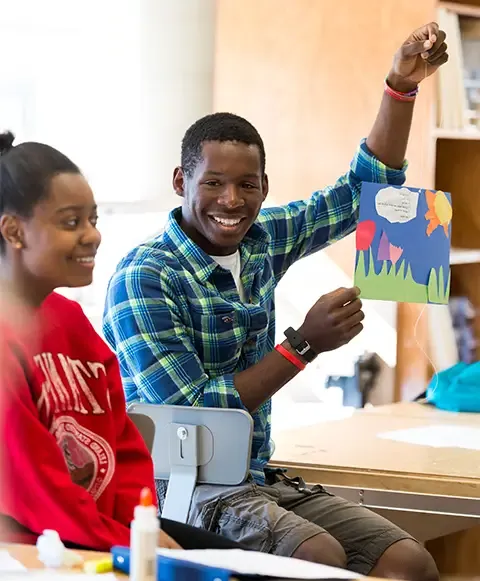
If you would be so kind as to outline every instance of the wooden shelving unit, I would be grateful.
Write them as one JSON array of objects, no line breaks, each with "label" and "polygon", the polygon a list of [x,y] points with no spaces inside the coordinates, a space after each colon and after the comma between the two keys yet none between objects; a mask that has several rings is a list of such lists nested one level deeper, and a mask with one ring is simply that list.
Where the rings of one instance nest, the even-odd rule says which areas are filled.
[{"label": "wooden shelving unit", "polygon": [[[435,188],[451,192],[453,205],[451,266],[452,273],[451,296],[467,296],[475,311],[480,312],[480,106],[477,104],[477,121],[461,130],[435,129],[434,134],[435,138]],[[457,2],[440,2],[438,7],[458,15],[461,24],[462,38],[465,30],[474,30],[473,37],[478,38],[479,48],[478,56],[474,60],[475,69],[480,71],[480,2],[463,3]],[[473,330],[476,338],[480,339],[480,316],[473,321]],[[469,87],[477,87],[475,81],[465,81],[465,91]],[[480,340],[475,353],[476,360],[480,360]],[[471,57],[465,61],[465,68],[470,68],[472,61]]]},{"label": "wooden shelving unit", "polygon": [[480,2],[468,2],[464,3],[460,2],[451,2],[439,2],[439,8],[443,8],[451,11],[461,16],[471,17],[476,18],[480,18]]},{"label": "wooden shelving unit", "polygon": [[[466,296],[472,304],[474,310],[480,312],[480,122],[468,124],[468,114],[455,99],[466,93],[466,85],[476,87],[477,79],[480,86],[480,78],[464,83],[464,71],[450,69],[448,80],[443,78],[443,86],[438,73],[435,78],[436,90],[431,97],[432,124],[431,129],[431,155],[432,165],[424,169],[434,177],[431,186],[451,193],[453,206],[451,264],[452,271],[451,296]],[[429,341],[427,317],[435,315],[429,311],[424,314],[421,305],[409,305],[399,304],[397,314],[397,363],[394,394],[395,400],[409,399],[422,392],[433,371],[425,353],[429,351]],[[445,11],[457,15],[460,21],[467,24],[464,29],[480,34],[480,0],[471,0],[467,2],[437,2],[438,20],[441,26],[445,21]],[[448,67],[464,64],[463,54],[453,53],[458,42],[455,27],[447,29],[449,50],[451,57]],[[475,337],[480,339],[480,316],[472,323]],[[476,358],[480,360],[480,340],[476,352]],[[456,90],[451,88],[450,80],[457,83]],[[443,108],[439,96],[443,88]],[[455,114],[449,114],[453,106]],[[446,24],[451,24],[451,20],[447,19]],[[476,116],[480,116],[478,107]],[[480,58],[477,67],[480,69]]]},{"label": "wooden shelving unit", "polygon": [[480,131],[472,130],[464,131],[450,130],[440,129],[438,128],[434,130],[434,137],[437,139],[465,140],[480,140]]},{"label": "wooden shelving unit", "polygon": [[450,261],[451,266],[463,265],[480,263],[480,249],[463,249],[451,248]]}]

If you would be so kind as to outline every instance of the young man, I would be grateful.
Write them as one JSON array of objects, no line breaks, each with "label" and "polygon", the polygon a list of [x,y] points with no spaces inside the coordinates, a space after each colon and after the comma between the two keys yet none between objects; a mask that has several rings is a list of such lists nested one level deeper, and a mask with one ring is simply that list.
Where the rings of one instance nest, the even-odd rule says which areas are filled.
[{"label": "young man", "polygon": [[260,211],[268,190],[263,142],[255,129],[244,119],[224,112],[200,119],[187,131],[182,144],[182,165],[174,171],[173,186],[182,199],[182,207],[172,212],[163,234],[135,249],[122,260],[109,285],[104,320],[105,336],[118,354],[128,401],[247,409],[255,421],[250,480],[241,487],[201,486],[197,488],[188,521],[238,540],[256,549],[349,568],[362,574],[430,581],[438,577],[432,558],[411,536],[364,508],[327,494],[320,485],[308,494],[285,477],[264,470],[271,456],[270,435],[270,398],[318,354],[346,344],[361,331],[363,315],[357,289],[339,289],[319,299],[296,332],[288,331],[284,344],[274,349],[274,288],[292,263],[351,233],[356,227],[361,181],[402,184],[405,178],[405,155],[418,83],[447,61],[445,34],[433,23],[414,32],[396,54],[377,120],[367,140],[362,142],[349,170],[333,187],[314,193],[309,200]]}]

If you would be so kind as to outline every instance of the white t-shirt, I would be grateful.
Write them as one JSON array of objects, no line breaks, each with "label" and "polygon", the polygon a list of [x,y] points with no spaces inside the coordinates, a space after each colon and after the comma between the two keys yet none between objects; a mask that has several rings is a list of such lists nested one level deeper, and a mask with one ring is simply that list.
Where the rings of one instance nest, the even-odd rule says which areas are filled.
[{"label": "white t-shirt", "polygon": [[241,281],[241,263],[240,252],[238,251],[232,255],[222,256],[211,256],[212,259],[223,268],[230,271],[232,275],[236,285],[241,301],[245,302],[246,299],[243,285]]}]

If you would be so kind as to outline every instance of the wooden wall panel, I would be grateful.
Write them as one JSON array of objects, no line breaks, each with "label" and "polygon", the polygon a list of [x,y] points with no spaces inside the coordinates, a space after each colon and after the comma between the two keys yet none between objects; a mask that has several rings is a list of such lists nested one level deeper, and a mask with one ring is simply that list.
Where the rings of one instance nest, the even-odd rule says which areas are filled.
[{"label": "wooden wall panel", "polygon": [[[401,4],[394,0],[252,0],[217,0],[217,21],[214,87],[214,106],[216,110],[228,110],[244,116],[255,124],[265,141],[272,197],[280,203],[307,197],[311,192],[332,182],[347,169],[359,140],[367,135],[376,115],[382,94],[384,78],[390,67],[394,52],[413,29],[435,19],[436,0],[403,0]],[[432,138],[434,82],[429,79],[422,87],[417,103],[411,139],[407,155],[410,163],[408,183],[415,186],[433,187],[434,152]],[[416,343],[412,341],[413,326],[421,310],[416,306],[400,306],[398,336],[400,356],[397,371],[397,393],[422,391],[426,378],[426,360]],[[326,251],[350,276],[354,272],[354,243],[352,235]],[[420,342],[425,339],[425,319],[418,325]]]},{"label": "wooden wall panel", "polygon": [[[243,115],[256,125],[265,141],[272,198],[281,203],[309,196],[311,192],[332,182],[346,170],[359,140],[367,135],[376,115],[382,94],[384,78],[390,67],[394,52],[411,30],[434,18],[434,0],[403,0],[401,10],[395,0],[260,0],[217,0],[217,29],[214,86],[214,106],[216,110],[227,110]],[[414,185],[433,186],[433,159],[432,142],[429,137],[431,128],[433,83],[429,80],[425,83],[416,107],[415,120],[408,155],[410,162],[408,181]],[[333,246],[328,252],[350,275],[353,271],[353,239]]]}]

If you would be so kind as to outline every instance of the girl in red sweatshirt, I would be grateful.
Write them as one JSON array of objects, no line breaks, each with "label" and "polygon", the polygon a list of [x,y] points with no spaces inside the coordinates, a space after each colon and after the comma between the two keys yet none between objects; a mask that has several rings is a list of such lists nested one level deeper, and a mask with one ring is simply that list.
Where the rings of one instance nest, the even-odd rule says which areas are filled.
[{"label": "girl in red sweatshirt", "polygon": [[[9,532],[8,539],[23,542],[34,542],[44,529],[56,529],[65,544],[108,551],[112,545],[128,545],[133,512],[143,486],[155,490],[152,461],[141,436],[126,414],[125,401],[116,357],[95,331],[78,304],[54,292],[57,287],[79,287],[91,284],[96,254],[101,239],[97,226],[97,210],[92,191],[76,165],[55,149],[39,143],[25,143],[12,148],[13,136],[9,133],[0,135],[0,282],[3,294],[0,304],[9,304],[0,315],[0,386],[2,461],[0,476],[0,515]],[[232,547],[236,545],[216,536],[185,525],[163,521],[162,528],[169,531],[185,548]],[[158,543],[164,546],[179,547],[163,530]]]}]

